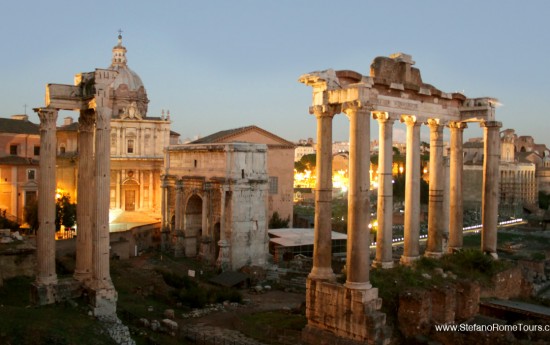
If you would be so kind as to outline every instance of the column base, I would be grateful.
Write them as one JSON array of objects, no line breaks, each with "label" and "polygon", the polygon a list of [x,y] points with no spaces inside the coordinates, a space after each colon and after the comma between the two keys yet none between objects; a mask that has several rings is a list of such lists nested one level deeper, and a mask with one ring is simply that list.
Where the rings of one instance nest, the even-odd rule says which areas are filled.
[{"label": "column base", "polygon": [[107,316],[116,315],[116,304],[118,295],[114,287],[108,288],[102,288],[98,287],[98,284],[91,284],[95,286],[88,289],[89,301],[89,305],[92,310],[94,316],[99,317]]},{"label": "column base", "polygon": [[336,277],[331,267],[317,267],[313,266],[312,270],[308,276],[308,278],[316,280],[320,280],[335,281]]},{"label": "column base", "polygon": [[406,256],[402,255],[400,259],[400,263],[403,265],[410,265],[414,262],[418,260],[421,257],[419,256]]},{"label": "column base", "polygon": [[354,290],[367,290],[372,288],[372,284],[369,283],[371,282],[365,282],[361,283],[357,282],[346,282],[344,285],[346,288]]},{"label": "column base", "polygon": [[374,260],[371,267],[376,268],[389,269],[395,267],[395,265],[393,261],[380,261]]},{"label": "column base", "polygon": [[462,251],[462,247],[453,247],[449,246],[447,249],[447,253],[456,253]]},{"label": "column base", "polygon": [[491,256],[494,260],[498,260],[498,254],[495,252],[485,252],[485,254]]},{"label": "column base", "polygon": [[436,252],[426,251],[424,254],[425,257],[431,258],[435,258],[437,259],[442,257],[443,256],[443,252]]},{"label": "column base", "polygon": [[80,272],[75,270],[75,272],[73,276],[77,281],[84,282],[90,280],[92,277],[92,273],[88,271],[84,271]]},{"label": "column base", "polygon": [[80,297],[83,291],[81,283],[72,278],[60,279],[56,284],[45,285],[35,282],[31,284],[31,303],[34,305],[45,305],[62,302],[66,300]]}]

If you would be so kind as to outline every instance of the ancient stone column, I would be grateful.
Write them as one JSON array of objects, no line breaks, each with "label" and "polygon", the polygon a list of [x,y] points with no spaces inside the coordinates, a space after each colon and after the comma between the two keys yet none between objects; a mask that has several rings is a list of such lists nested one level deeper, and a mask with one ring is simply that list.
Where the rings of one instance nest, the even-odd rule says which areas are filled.
[{"label": "ancient stone column", "polygon": [[175,215],[175,230],[182,230],[183,228],[183,182],[180,178],[176,182],[175,191],[176,189],[175,207],[174,211]]},{"label": "ancient stone column", "polygon": [[439,120],[431,119],[427,121],[430,129],[430,151],[429,174],[429,194],[428,237],[425,255],[429,257],[439,257],[443,255],[443,210],[444,188],[444,176],[445,168],[443,164],[443,128],[445,127],[440,124]]},{"label": "ancient stone column", "polygon": [[184,241],[183,226],[183,182],[180,178],[176,182],[176,192],[174,212],[175,221],[174,224],[175,229],[172,229],[172,241],[174,248],[174,256],[179,257],[183,256],[185,247],[183,241]]},{"label": "ancient stone column", "polygon": [[94,141],[93,143],[95,120],[95,112],[92,110],[85,110],[80,112],[78,135],[78,147],[79,159],[78,157],[77,209],[78,231],[76,243],[76,262],[74,278],[80,281],[84,281],[92,278],[92,229],[94,213],[95,198],[94,167],[95,163],[94,158]]},{"label": "ancient stone column", "polygon": [[109,230],[110,179],[110,125],[111,109],[99,105],[96,109],[95,161],[95,191],[96,205],[94,217],[94,227],[92,236],[93,248],[93,283],[94,289],[113,289],[110,273],[109,261],[110,257]]},{"label": "ancient stone column", "polygon": [[406,141],[406,166],[405,197],[404,234],[404,251],[400,261],[404,264],[409,264],[419,258],[420,209],[420,124],[414,116],[405,116],[402,121],[406,123],[407,128]]},{"label": "ancient stone column", "polygon": [[379,125],[379,147],[378,170],[378,187],[377,210],[377,218],[378,226],[376,242],[376,256],[372,266],[384,268],[389,268],[393,267],[392,251],[393,203],[392,169],[393,157],[393,149],[392,145],[393,139],[393,126],[394,120],[390,118],[388,113],[375,113],[375,117],[378,121]]},{"label": "ancient stone column", "polygon": [[320,280],[334,280],[335,278],[331,265],[332,249],[331,244],[331,219],[332,211],[331,207],[332,195],[332,120],[337,111],[330,106],[314,106],[309,109],[317,117],[317,139],[316,174],[317,182],[315,190],[315,216],[313,266],[308,278]]},{"label": "ancient stone column", "polygon": [[369,175],[370,159],[370,111],[366,110],[357,102],[347,102],[342,105],[342,110],[348,115],[350,123],[349,170],[348,208],[347,243],[347,261],[346,265],[347,275],[346,288],[367,290],[373,286],[369,282],[370,231],[368,226],[370,217],[369,204],[369,193],[370,179]]},{"label": "ancient stone column", "polygon": [[162,227],[161,231],[165,231],[165,230],[168,226],[169,222],[168,205],[167,206],[168,198],[168,179],[166,175],[165,175],[161,177],[161,205],[162,223]]},{"label": "ancient stone column", "polygon": [[39,228],[37,232],[37,266],[36,285],[53,285],[57,284],[57,279],[55,263],[55,255],[56,251],[55,240],[55,214],[56,208],[55,201],[56,179],[56,124],[58,113],[57,109],[41,108],[33,109],[38,115],[40,119],[40,155],[39,166],[40,170],[38,179],[39,189],[38,198]]},{"label": "ancient stone column", "polygon": [[500,141],[499,130],[502,122],[492,121],[487,121],[480,124],[484,131],[484,150],[483,173],[482,210],[482,229],[481,248],[483,252],[491,255],[492,257],[497,258],[497,238],[498,216],[499,180]]},{"label": "ancient stone column", "polygon": [[219,249],[219,253],[217,254],[216,263],[217,267],[223,271],[230,269],[230,243],[226,231],[226,187],[221,185],[220,190],[221,197],[220,202],[220,240],[218,241]]},{"label": "ancient stone column", "polygon": [[449,229],[449,234],[448,253],[462,249],[463,243],[463,185],[463,131],[467,127],[466,123],[460,122],[452,122],[449,124],[450,132],[450,206]]}]

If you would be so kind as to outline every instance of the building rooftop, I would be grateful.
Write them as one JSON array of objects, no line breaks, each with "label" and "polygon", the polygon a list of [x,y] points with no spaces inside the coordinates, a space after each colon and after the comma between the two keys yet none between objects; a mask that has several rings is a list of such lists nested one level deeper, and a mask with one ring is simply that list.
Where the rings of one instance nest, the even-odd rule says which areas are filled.
[{"label": "building rooftop", "polygon": [[25,134],[32,134],[39,135],[39,125],[26,120],[0,118],[0,133]]},{"label": "building rooftop", "polygon": [[[289,247],[307,245],[314,245],[314,228],[285,228],[283,229],[272,229],[268,230],[270,237],[270,242],[278,244],[282,246]],[[332,231],[331,236],[332,240],[347,240],[347,235],[342,233]]]},{"label": "building rooftop", "polygon": [[232,140],[232,138],[250,131],[260,132],[262,134],[273,139],[280,145],[287,146],[293,148],[296,146],[292,143],[272,133],[258,127],[254,125],[232,129],[217,132],[207,136],[201,138],[191,142],[190,144],[217,143],[227,142]]}]

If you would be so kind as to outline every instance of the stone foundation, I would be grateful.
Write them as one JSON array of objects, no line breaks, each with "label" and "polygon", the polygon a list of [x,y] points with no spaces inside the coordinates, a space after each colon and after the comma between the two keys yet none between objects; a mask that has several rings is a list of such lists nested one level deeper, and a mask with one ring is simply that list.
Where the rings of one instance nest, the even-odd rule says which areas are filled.
[{"label": "stone foundation", "polygon": [[78,298],[82,295],[83,289],[81,283],[71,278],[66,278],[68,279],[59,280],[57,284],[47,285],[39,284],[34,281],[31,285],[31,301],[33,305],[44,305],[58,303],[70,299]]},{"label": "stone foundation", "polygon": [[88,291],[89,304],[94,316],[99,317],[116,315],[116,304],[118,295],[116,291],[113,286],[113,288],[103,288],[97,289],[89,288]]},{"label": "stone foundation", "polygon": [[390,329],[385,325],[386,315],[379,311],[382,301],[378,296],[378,289],[358,290],[350,289],[340,284],[308,279],[306,289],[306,313],[308,324],[302,333],[302,339],[306,344],[325,345],[338,343],[347,345],[364,344],[389,344],[390,338]]}]

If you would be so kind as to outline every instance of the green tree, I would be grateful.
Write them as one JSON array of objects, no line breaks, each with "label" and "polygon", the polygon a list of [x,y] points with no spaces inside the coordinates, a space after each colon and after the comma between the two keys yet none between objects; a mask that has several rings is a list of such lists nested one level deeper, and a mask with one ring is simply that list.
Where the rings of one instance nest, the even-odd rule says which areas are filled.
[{"label": "green tree", "polygon": [[287,219],[282,219],[277,211],[275,211],[269,221],[268,228],[270,229],[274,229],[287,228],[289,227],[290,217],[287,217]]},{"label": "green tree", "polygon": [[295,162],[295,169],[299,172],[303,173],[305,170],[314,171],[316,166],[316,154],[309,154],[302,156],[302,157],[299,162]]},{"label": "green tree", "polygon": [[67,194],[65,194],[56,200],[56,218],[55,222],[56,226],[56,231],[59,231],[62,224],[66,228],[72,228],[76,223],[76,204],[70,202],[70,196]]}]

